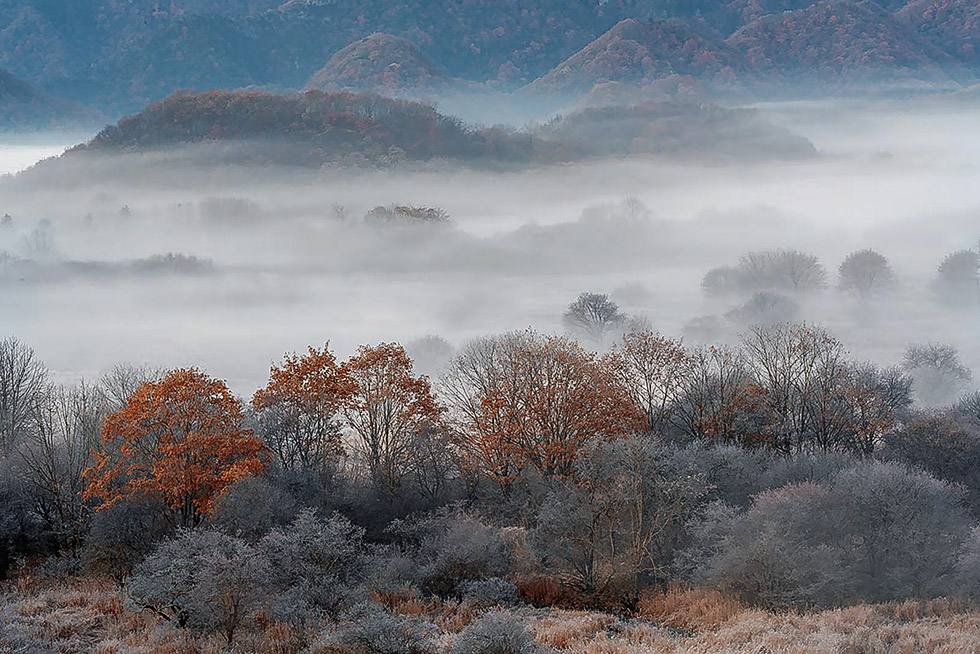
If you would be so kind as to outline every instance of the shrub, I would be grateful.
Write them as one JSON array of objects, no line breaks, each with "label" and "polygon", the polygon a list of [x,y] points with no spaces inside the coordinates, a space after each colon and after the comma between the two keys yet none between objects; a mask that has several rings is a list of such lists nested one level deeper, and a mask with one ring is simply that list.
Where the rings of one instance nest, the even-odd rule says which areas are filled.
[{"label": "shrub", "polygon": [[342,618],[343,625],[337,637],[337,643],[352,654],[431,654],[435,653],[434,639],[438,631],[435,626],[420,619],[408,616],[392,614],[372,604],[358,604]]},{"label": "shrub", "polygon": [[831,605],[861,601],[882,601],[912,597],[928,598],[948,593],[953,586],[956,561],[969,524],[960,503],[963,492],[947,483],[898,465],[873,462],[858,464],[834,473],[821,483],[803,482],[760,493],[746,512],[715,503],[691,527],[695,545],[680,556],[680,563],[690,571],[693,579],[760,603],[772,605],[817,604]]},{"label": "shrub", "polygon": [[335,613],[351,601],[354,587],[363,579],[365,561],[363,540],[364,530],[337,513],[326,522],[318,518],[313,510],[307,508],[287,527],[274,529],[259,542],[257,547],[269,564],[271,585],[275,593],[272,610],[275,617],[292,622],[302,622],[324,613]]},{"label": "shrub", "polygon": [[469,625],[459,634],[451,651],[452,654],[534,654],[542,651],[523,622],[517,617],[510,613],[499,611],[491,611]]},{"label": "shrub", "polygon": [[459,585],[459,589],[465,602],[481,605],[510,605],[518,602],[517,589],[514,583],[498,577],[494,577],[489,579],[468,581]]},{"label": "shrub", "polygon": [[236,630],[259,609],[265,598],[265,589],[268,583],[268,567],[266,561],[245,542],[210,529],[185,530],[174,539],[161,543],[148,558],[137,566],[127,585],[130,597],[134,604],[182,627],[192,627],[205,631],[221,631],[229,644],[233,641]]}]

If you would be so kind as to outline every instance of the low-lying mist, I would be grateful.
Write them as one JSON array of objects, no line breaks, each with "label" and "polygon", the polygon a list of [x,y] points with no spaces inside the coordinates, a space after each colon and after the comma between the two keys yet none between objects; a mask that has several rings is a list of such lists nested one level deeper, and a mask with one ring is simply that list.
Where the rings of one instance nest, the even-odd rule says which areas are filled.
[{"label": "low-lying mist", "polygon": [[[235,391],[247,395],[265,382],[270,364],[286,352],[329,341],[340,356],[361,344],[438,334],[457,346],[476,336],[528,327],[558,333],[564,308],[583,291],[607,292],[625,312],[646,318],[655,330],[688,340],[731,341],[758,316],[743,310],[749,296],[709,297],[700,286],[707,270],[736,263],[746,252],[786,248],[814,254],[827,269],[829,288],[792,297],[791,319],[823,324],[845,342],[855,357],[896,364],[910,342],[948,342],[959,349],[964,364],[980,372],[980,307],[937,303],[932,286],[938,266],[950,252],[977,247],[980,227],[980,110],[926,106],[904,111],[886,104],[825,102],[759,105],[767,119],[809,138],[821,153],[814,159],[776,163],[625,158],[511,172],[481,172],[440,164],[412,171],[354,173],[280,166],[215,168],[193,165],[194,150],[100,156],[67,167],[54,164],[0,182],[0,239],[0,336],[14,335],[33,347],[56,375],[67,380],[94,376],[119,361],[170,367],[195,364],[228,381]],[[864,301],[836,289],[838,265],[848,253],[870,247],[887,257],[898,278],[892,290]],[[396,206],[439,207],[450,221],[403,219]],[[23,167],[19,147],[0,146],[0,171]],[[60,152],[61,144],[37,156]]]}]

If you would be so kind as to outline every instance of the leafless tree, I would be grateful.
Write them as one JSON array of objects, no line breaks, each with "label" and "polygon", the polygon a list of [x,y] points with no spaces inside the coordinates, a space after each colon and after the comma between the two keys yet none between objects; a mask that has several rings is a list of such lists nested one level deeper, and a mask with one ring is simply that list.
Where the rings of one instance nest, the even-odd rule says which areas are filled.
[{"label": "leafless tree", "polygon": [[31,419],[31,414],[46,386],[47,371],[43,364],[37,359],[33,350],[13,337],[0,341],[0,453],[9,452],[17,442]]},{"label": "leafless tree", "polygon": [[563,323],[567,331],[573,336],[586,339],[591,345],[602,346],[609,335],[620,328],[627,318],[620,310],[617,304],[610,299],[607,294],[591,293],[586,292],[580,295],[575,302],[569,305],[568,309],[563,316]]}]

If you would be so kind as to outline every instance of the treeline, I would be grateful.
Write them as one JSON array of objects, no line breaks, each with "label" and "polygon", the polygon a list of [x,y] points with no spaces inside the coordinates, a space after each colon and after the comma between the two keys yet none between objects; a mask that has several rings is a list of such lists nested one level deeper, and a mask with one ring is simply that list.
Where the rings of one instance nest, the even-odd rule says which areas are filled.
[{"label": "treeline", "polygon": [[[135,605],[181,627],[222,634],[230,644],[244,631],[287,626],[299,645],[330,642],[333,651],[434,651],[431,626],[391,608],[432,597],[486,609],[519,604],[595,607],[634,612],[657,591],[677,582],[712,587],[760,606],[836,606],[865,601],[976,595],[980,508],[980,395],[950,391],[946,410],[920,411],[912,403],[913,371],[928,368],[934,377],[963,372],[953,350],[939,346],[912,348],[903,366],[885,369],[852,360],[838,339],[816,326],[785,324],[751,329],[736,348],[694,347],[649,331],[629,332],[604,355],[589,351],[570,338],[520,332],[478,339],[454,354],[436,381],[419,374],[404,347],[393,343],[365,346],[343,362],[326,346],[287,356],[271,368],[268,384],[245,403],[221,382],[194,368],[167,372],[120,365],[94,383],[56,387],[31,349],[13,338],[0,343],[0,572],[55,578],[100,574],[118,579]],[[527,638],[513,623],[491,613],[471,627],[483,638]],[[588,315],[584,297],[565,318]]]}]

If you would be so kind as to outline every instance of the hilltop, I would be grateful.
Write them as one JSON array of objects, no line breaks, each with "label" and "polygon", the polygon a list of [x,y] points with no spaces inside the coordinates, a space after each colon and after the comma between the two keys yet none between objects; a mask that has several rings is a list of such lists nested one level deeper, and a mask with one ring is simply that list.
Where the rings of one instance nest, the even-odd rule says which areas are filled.
[{"label": "hilltop", "polygon": [[445,90],[454,84],[444,69],[408,40],[388,34],[377,33],[357,41],[344,48],[330,58],[324,66],[312,76],[306,85],[307,89],[326,91],[339,91],[343,90],[379,92],[388,95],[400,95],[413,92]]}]

